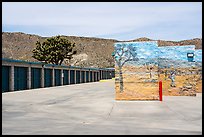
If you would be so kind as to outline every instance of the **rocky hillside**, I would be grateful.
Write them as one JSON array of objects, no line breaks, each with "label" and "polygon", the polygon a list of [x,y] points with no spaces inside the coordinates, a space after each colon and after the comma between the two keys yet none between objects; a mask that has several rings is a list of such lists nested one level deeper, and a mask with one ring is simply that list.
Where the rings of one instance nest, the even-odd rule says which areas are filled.
[{"label": "rocky hillside", "polygon": [[[114,49],[113,46],[114,43],[118,41],[110,39],[93,38],[87,37],[86,37],[64,36],[62,36],[68,39],[70,41],[76,43],[77,56],[76,54],[70,63],[70,64],[75,66],[90,67],[114,67],[114,61],[111,55]],[[22,60],[33,61],[38,61],[33,58],[32,57],[32,50],[36,47],[35,43],[37,42],[35,41],[42,41],[46,39],[46,37],[40,37],[40,36],[21,33],[11,33],[3,32],[2,35],[2,57],[5,58],[9,58]],[[63,64],[68,64],[66,60]]]},{"label": "rocky hillside", "polygon": [[[114,50],[113,44],[116,42],[120,42],[120,41],[113,39],[106,39],[98,38],[86,37],[66,36],[62,36],[66,38],[70,41],[76,43],[76,49],[78,52],[69,64],[76,66],[87,67],[114,67],[114,60],[111,54]],[[38,61],[32,58],[32,50],[36,47],[35,43],[37,42],[35,41],[43,41],[47,38],[36,35],[32,35],[18,32],[19,33],[16,33],[2,32],[2,57],[5,58],[17,59],[21,60],[34,61]],[[202,39],[196,38],[196,39],[180,41],[170,41],[158,40],[158,42],[159,46],[176,45],[195,45],[197,49],[202,49]],[[131,41],[152,41],[152,39],[144,38],[138,38],[140,39],[130,40]],[[65,60],[64,64],[68,64],[67,60],[66,62]]]}]

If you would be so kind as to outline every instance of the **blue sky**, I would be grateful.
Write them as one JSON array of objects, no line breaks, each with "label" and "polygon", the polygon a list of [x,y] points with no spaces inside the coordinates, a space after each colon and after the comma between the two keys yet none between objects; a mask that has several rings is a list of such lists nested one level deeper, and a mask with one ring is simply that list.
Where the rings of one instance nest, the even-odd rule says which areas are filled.
[{"label": "blue sky", "polygon": [[2,2],[2,32],[21,32],[43,36],[53,36],[60,35],[79,36],[108,38],[120,40],[129,40],[141,37],[146,37],[157,40],[157,39],[170,40],[180,40],[196,38],[202,38],[202,2],[177,2],[173,3],[163,2],[153,2],[155,3],[147,2],[108,2],[65,2],[67,3],[59,2],[60,3],[52,2],[47,3],[29,2]]}]

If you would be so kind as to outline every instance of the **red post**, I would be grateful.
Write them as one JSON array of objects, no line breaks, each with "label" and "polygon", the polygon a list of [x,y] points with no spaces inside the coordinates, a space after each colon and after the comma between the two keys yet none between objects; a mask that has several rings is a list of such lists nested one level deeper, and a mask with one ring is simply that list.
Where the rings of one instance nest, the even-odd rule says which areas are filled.
[{"label": "red post", "polygon": [[159,81],[159,96],[161,102],[162,100],[162,81]]}]

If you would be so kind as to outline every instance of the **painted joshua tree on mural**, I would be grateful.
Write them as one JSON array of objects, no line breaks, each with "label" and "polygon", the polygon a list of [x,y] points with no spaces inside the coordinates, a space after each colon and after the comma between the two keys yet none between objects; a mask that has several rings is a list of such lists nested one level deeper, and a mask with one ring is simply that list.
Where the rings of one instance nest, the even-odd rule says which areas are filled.
[{"label": "painted joshua tree on mural", "polygon": [[130,45],[124,44],[119,44],[121,45],[117,45],[115,48],[114,54],[116,63],[119,69],[119,74],[120,90],[121,94],[123,91],[123,75],[122,68],[126,62],[131,61],[136,61],[140,60],[135,56],[137,56],[136,49],[137,48],[132,46],[134,45],[128,44]]},{"label": "painted joshua tree on mural", "polygon": [[149,72],[150,76],[150,80],[152,77],[152,71],[154,67],[155,64],[152,62],[147,62],[144,64]]}]

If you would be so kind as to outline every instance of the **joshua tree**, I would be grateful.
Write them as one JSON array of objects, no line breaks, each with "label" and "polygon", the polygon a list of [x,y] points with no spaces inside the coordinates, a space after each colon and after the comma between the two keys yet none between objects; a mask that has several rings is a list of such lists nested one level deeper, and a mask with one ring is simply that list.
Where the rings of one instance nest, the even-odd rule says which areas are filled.
[{"label": "joshua tree", "polygon": [[123,92],[123,77],[122,68],[126,62],[131,61],[138,61],[138,58],[135,56],[137,55],[136,51],[136,47],[133,47],[133,45],[121,44],[117,44],[117,46],[115,46],[115,50],[113,54],[111,55],[115,56],[115,60],[117,65],[119,69],[119,76],[120,88],[120,92]]},{"label": "joshua tree", "polygon": [[68,60],[72,59],[72,56],[77,53],[75,52],[77,51],[73,50],[75,46],[75,43],[73,43],[73,44],[66,39],[64,38],[59,37],[61,36],[55,36],[57,37],[52,37],[45,40],[42,44],[38,41],[36,43],[37,47],[31,52],[33,52],[33,56],[32,57],[40,61],[47,63],[53,63],[51,64],[61,65],[64,60],[64,59],[68,59]]}]

